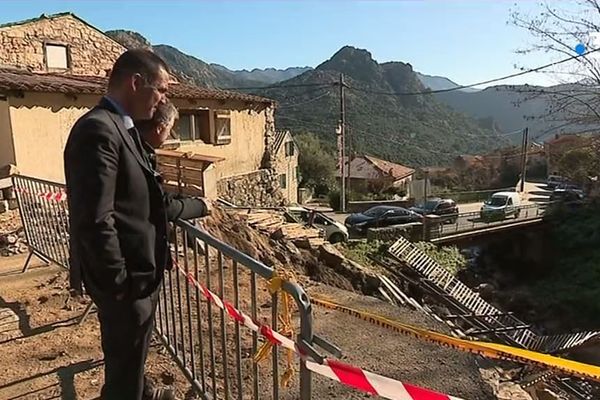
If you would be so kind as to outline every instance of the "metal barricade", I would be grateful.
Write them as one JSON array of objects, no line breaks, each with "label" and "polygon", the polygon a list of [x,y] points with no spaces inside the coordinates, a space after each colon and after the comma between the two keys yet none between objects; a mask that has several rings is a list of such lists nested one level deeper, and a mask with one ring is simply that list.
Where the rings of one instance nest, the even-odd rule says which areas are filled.
[{"label": "metal barricade", "polygon": [[[256,321],[295,340],[299,351],[318,362],[324,360],[312,347],[313,342],[333,354],[340,356],[339,350],[313,334],[312,309],[308,296],[300,286],[284,279],[278,291],[272,294],[265,285],[276,275],[274,270],[189,223],[179,219],[175,225],[171,247],[175,266],[172,270],[166,271],[159,293],[159,300],[155,321],[155,331],[197,393],[204,399],[298,399],[307,400],[311,398],[311,373],[299,358],[273,345],[268,358],[256,363],[254,357],[264,344],[262,337],[242,326],[239,321],[229,318],[225,311],[208,302],[198,286],[191,281],[190,276],[221,298]],[[35,178],[18,175],[12,177],[28,246],[30,253],[23,270],[25,272],[33,254],[48,263],[53,262],[69,270],[69,227],[65,185]],[[282,292],[287,293],[293,301],[289,304],[280,296]],[[92,302],[82,317],[82,322],[94,306]],[[284,381],[290,382],[290,386],[284,387]]]},{"label": "metal barricade", "polygon": [[65,185],[58,183],[20,175],[13,175],[12,181],[29,251],[29,255],[23,267],[23,272],[26,271],[33,255],[48,263],[53,262],[65,269],[69,269],[69,229]]},{"label": "metal barricade", "polygon": [[[311,399],[311,374],[294,355],[287,354],[276,346],[272,347],[270,357],[256,364],[253,359],[263,344],[259,341],[261,337],[243,326],[209,301],[201,288],[194,282],[200,282],[209,290],[255,321],[261,321],[275,330],[286,333],[299,332],[295,338],[307,353],[318,359],[310,345],[313,341],[311,305],[307,295],[301,287],[288,281],[283,284],[282,290],[292,297],[297,308],[293,313],[297,318],[289,325],[289,318],[292,314],[288,304],[281,304],[278,293],[272,294],[267,290],[267,281],[275,276],[272,269],[185,221],[178,221],[175,228],[177,238],[171,243],[175,267],[167,272],[161,288],[156,320],[156,329],[162,340],[197,391],[206,399],[251,399],[268,398]],[[291,385],[285,388],[281,382],[291,377]],[[292,377],[294,370],[300,373]],[[300,369],[295,367],[300,362]]]}]

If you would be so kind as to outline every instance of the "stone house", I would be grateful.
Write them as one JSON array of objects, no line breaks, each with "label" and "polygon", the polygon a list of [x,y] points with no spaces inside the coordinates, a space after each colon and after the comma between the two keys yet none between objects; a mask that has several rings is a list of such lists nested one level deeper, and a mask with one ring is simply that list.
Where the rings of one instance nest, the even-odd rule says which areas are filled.
[{"label": "stone house", "polygon": [[[408,192],[409,184],[413,179],[415,173],[414,169],[395,163],[387,161],[368,155],[359,155],[350,158],[350,162],[347,165],[349,184],[350,190],[365,193],[378,193],[391,188],[401,191]],[[339,180],[339,170],[337,176]]]},{"label": "stone house", "polygon": [[275,168],[279,173],[278,178],[280,187],[286,198],[292,203],[298,203],[299,173],[299,149],[290,132],[286,131],[276,131],[274,140],[273,151]]},{"label": "stone house", "polygon": [[23,21],[0,25],[0,65],[25,68],[33,72],[63,72],[72,74],[106,76],[106,72],[112,68],[113,61],[126,49],[118,43],[107,36],[102,32],[71,13],[61,13],[47,16],[43,14],[39,17]]},{"label": "stone house", "polygon": [[[63,182],[62,151],[71,127],[80,116],[98,103],[106,88],[108,71],[125,48],[92,26],[70,13],[63,13],[0,26],[0,140],[0,166],[11,163],[16,165],[22,174]],[[167,94],[179,110],[181,117],[175,129],[179,134],[179,139],[168,142],[165,147],[183,157],[192,154],[202,173],[202,194],[214,197],[218,196],[240,205],[271,206],[280,204],[288,200],[279,187],[279,176],[288,170],[277,171],[274,156],[274,141],[275,137],[274,114],[275,103],[271,100],[241,93],[203,88],[176,81]],[[249,187],[248,193],[240,197],[239,186]]]}]

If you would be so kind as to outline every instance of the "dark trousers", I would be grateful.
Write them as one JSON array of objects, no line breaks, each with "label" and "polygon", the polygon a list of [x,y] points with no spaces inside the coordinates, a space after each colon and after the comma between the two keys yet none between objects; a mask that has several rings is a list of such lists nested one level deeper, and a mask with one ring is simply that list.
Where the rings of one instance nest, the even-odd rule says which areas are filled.
[{"label": "dark trousers", "polygon": [[101,395],[101,400],[142,400],[144,391],[144,367],[148,352],[154,321],[154,313],[157,305],[159,292],[158,289],[148,297],[134,300],[125,300],[108,299],[91,295],[98,308],[98,315],[101,331],[101,342],[104,355],[105,369],[105,380]]}]

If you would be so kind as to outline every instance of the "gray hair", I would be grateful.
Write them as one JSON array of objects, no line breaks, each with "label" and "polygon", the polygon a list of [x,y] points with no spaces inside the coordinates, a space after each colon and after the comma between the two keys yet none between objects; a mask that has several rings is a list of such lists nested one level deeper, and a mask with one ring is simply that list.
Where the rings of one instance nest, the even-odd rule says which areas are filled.
[{"label": "gray hair", "polygon": [[[136,121],[135,125],[140,131],[143,134],[154,129],[162,124],[167,124],[178,119],[179,115],[178,111],[171,101],[166,100],[168,102],[159,104],[156,109],[152,118],[147,120]],[[175,138],[177,137],[171,135]]]},{"label": "gray hair", "polygon": [[157,125],[160,124],[165,124],[178,119],[179,115],[178,111],[171,101],[167,101],[166,103],[158,105],[152,119],[153,123]]}]

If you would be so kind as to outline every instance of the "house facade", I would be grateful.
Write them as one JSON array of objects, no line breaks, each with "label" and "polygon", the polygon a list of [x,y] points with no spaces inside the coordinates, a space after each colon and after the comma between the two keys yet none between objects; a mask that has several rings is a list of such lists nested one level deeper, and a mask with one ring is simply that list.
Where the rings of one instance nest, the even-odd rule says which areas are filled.
[{"label": "house facade", "polygon": [[415,169],[367,155],[352,156],[347,164],[349,184],[351,190],[364,193],[369,192],[375,193],[394,188],[399,191],[403,191],[408,194],[409,184],[412,180],[415,173]]},{"label": "house facade", "polygon": [[278,171],[278,175],[279,185],[286,198],[292,203],[298,203],[299,173],[299,149],[292,136],[290,131],[276,131],[273,149],[275,170]]},{"label": "house facade", "polygon": [[[0,166],[14,163],[22,174],[64,182],[62,154],[70,129],[78,118],[98,103],[106,89],[107,75],[114,62],[125,48],[92,26],[70,13],[63,13],[0,26],[0,44],[5,51],[0,52],[0,144]],[[295,200],[285,195],[290,191],[280,189],[279,177],[283,172],[277,170],[274,155],[275,126],[274,121],[274,102],[268,99],[240,93],[203,88],[176,81],[171,86],[168,96],[178,108],[181,117],[175,128],[180,139],[167,142],[165,147],[180,154],[194,155],[194,159],[209,164],[202,167],[210,177],[206,179],[204,193],[220,197],[239,205],[272,206]]]}]

